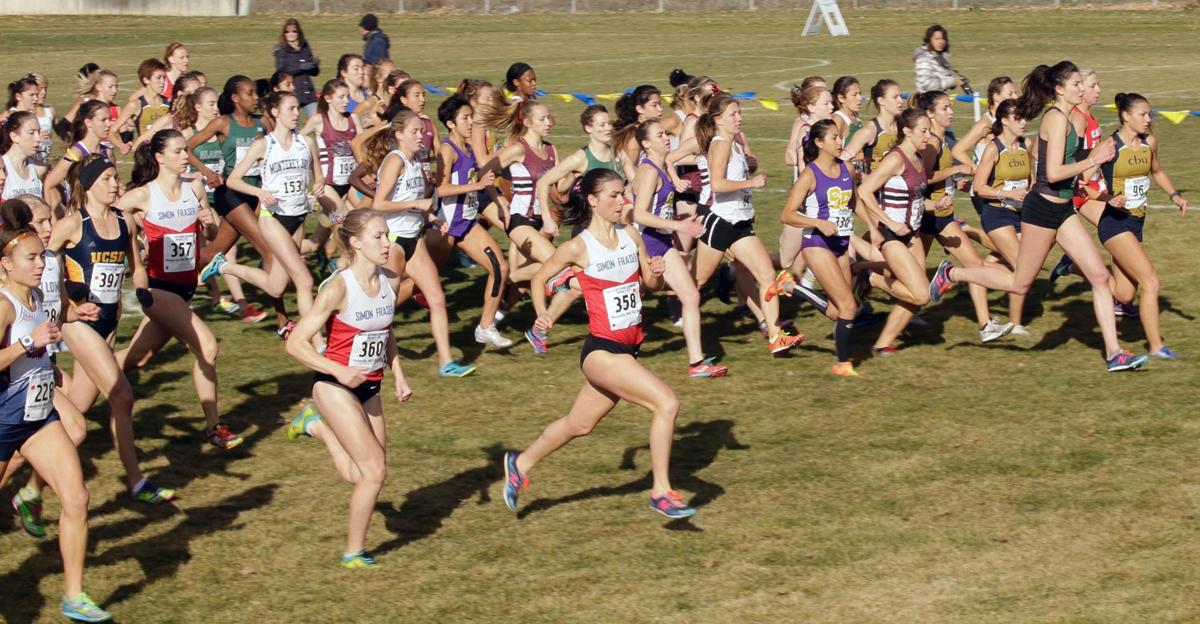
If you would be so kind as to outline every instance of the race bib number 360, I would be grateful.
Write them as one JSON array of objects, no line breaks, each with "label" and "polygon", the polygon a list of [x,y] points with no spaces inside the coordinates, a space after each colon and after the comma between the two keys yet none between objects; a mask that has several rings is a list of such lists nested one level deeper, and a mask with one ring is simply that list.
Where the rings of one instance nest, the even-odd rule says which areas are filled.
[{"label": "race bib number 360", "polygon": [[163,271],[169,273],[190,272],[195,270],[196,262],[195,235],[191,233],[164,234],[163,241]]},{"label": "race bib number 360", "polygon": [[386,339],[389,330],[379,330],[381,331],[364,332],[357,334],[354,339],[348,361],[348,366],[370,372],[384,368]]},{"label": "race bib number 360", "polygon": [[94,263],[89,287],[92,299],[95,303],[104,304],[115,304],[120,301],[121,291],[125,270],[124,263]]},{"label": "race bib number 360", "polygon": [[641,313],[640,284],[636,281],[607,288],[602,291],[606,312],[609,322],[610,330],[614,331],[631,327],[641,322]]}]

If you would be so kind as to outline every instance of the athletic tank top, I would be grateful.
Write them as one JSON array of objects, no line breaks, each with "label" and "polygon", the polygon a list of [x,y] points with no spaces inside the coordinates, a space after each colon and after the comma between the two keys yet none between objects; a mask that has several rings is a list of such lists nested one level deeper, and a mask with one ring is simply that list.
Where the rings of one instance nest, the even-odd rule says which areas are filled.
[{"label": "athletic tank top", "polygon": [[434,149],[433,151],[435,132],[434,125],[431,119],[422,116],[420,119],[422,123],[421,145],[416,154],[415,159],[419,164],[422,170],[426,176],[432,179],[432,162],[434,158]]},{"label": "athletic tank top", "polygon": [[876,136],[873,142],[863,147],[864,167],[864,171],[867,175],[872,171],[877,168],[879,163],[894,146],[896,141],[896,135],[894,129],[890,131],[884,129],[877,117],[870,122],[875,126]]},{"label": "athletic tank top", "polygon": [[158,182],[154,180],[147,185],[149,204],[144,212],[143,225],[148,251],[147,273],[151,278],[192,287],[197,284],[197,238],[200,203],[189,184],[180,184],[180,197],[175,202],[168,199]]},{"label": "athletic tank top", "polygon": [[[668,220],[674,219],[673,200],[674,187],[669,177],[663,169],[649,159],[643,158],[638,166],[645,164],[651,166],[659,176],[659,185],[651,201],[650,212],[656,216]],[[668,228],[655,228],[650,231],[663,235],[671,235],[674,231]],[[639,224],[637,230],[645,232],[647,228]]]},{"label": "athletic tank top", "polygon": [[99,235],[86,208],[81,207],[79,211],[81,218],[81,238],[75,246],[65,248],[63,252],[67,281],[83,284],[89,288],[88,301],[98,304],[101,309],[101,318],[111,320],[119,317],[122,288],[126,270],[126,252],[129,246],[129,231],[122,212],[115,208],[109,209],[117,218],[119,233],[116,239],[105,239]]},{"label": "athletic tank top", "polygon": [[[54,372],[47,349],[43,347],[31,354],[23,353],[6,369],[0,373],[0,423],[12,424],[43,421],[53,412]],[[38,293],[32,293],[33,309],[28,308],[6,289],[0,289],[1,293],[11,302],[15,312],[13,322],[3,339],[3,348],[18,343],[22,337],[30,336],[35,329],[47,320],[47,316],[40,303]]]},{"label": "athletic tank top", "polygon": [[[1063,199],[1071,199],[1074,193],[1075,176],[1070,178],[1051,183],[1048,179],[1046,172],[1048,143],[1045,139],[1038,142],[1036,169],[1036,178],[1034,188],[1034,192]],[[1074,127],[1067,118],[1067,133],[1064,145],[1063,164],[1071,164],[1075,162],[1076,152],[1075,148],[1079,139]],[[1062,114],[1058,109],[1051,108],[1043,117],[1051,111],[1056,111]]]},{"label": "athletic tank top", "polygon": [[[217,141],[216,137],[211,137],[208,141],[196,147],[194,153],[198,160],[213,172],[224,175],[225,169],[225,165],[224,154],[221,143]],[[212,194],[214,189],[208,186],[207,180],[203,180],[210,204],[214,203]],[[192,129],[193,134],[199,132],[199,128],[194,126]]]},{"label": "athletic tank top", "polygon": [[261,180],[262,188],[268,190],[275,196],[276,204],[263,207],[273,214],[284,216],[301,216],[309,213],[309,189],[312,179],[312,155],[307,143],[299,133],[292,131],[291,146],[286,149],[272,133],[265,137],[266,147],[261,165],[262,176]]},{"label": "athletic tank top", "polygon": [[[682,109],[674,109],[672,112],[678,119],[680,123],[679,128],[681,134],[683,126],[687,119],[687,115]],[[680,143],[680,135],[669,135],[669,142],[670,150],[674,150],[677,149]]]},{"label": "athletic tank top", "polygon": [[[994,138],[990,131],[985,136],[985,137],[974,146],[974,159],[977,164],[980,161],[987,142]],[[994,124],[995,120],[994,114],[990,109],[983,114],[986,116],[989,127]]]},{"label": "athletic tank top", "polygon": [[[1016,192],[1022,190],[1028,190],[1032,165],[1030,156],[1026,148],[1023,137],[1019,137],[1012,147],[1005,147],[1000,138],[996,137],[991,140],[998,150],[997,160],[988,178],[988,185],[999,191]],[[1002,200],[984,200],[993,207],[1002,207],[1018,213],[1021,209],[1021,202],[1007,198]]]},{"label": "athletic tank top", "polygon": [[[930,141],[937,141],[935,166],[931,170],[926,172],[927,176],[931,178],[935,172],[953,167],[953,158],[951,152],[948,148],[944,139],[931,135]],[[935,202],[946,196],[954,197],[956,190],[955,182],[958,176],[952,175],[941,182],[936,184],[928,184],[925,193],[926,199]],[[952,203],[951,206],[933,211],[936,217],[947,217],[953,215],[954,211]],[[929,145],[926,149],[933,146]]]},{"label": "athletic tank top", "polygon": [[[462,222],[474,220],[478,214],[479,193],[473,191],[452,196],[439,198],[439,215],[441,219],[451,226],[452,231],[454,226]],[[473,183],[476,178],[477,161],[472,150],[462,150],[452,140],[445,141],[456,153],[456,158],[449,173],[448,183],[454,185],[464,185]]]},{"label": "athletic tank top", "polygon": [[618,244],[616,249],[605,248],[588,230],[584,230],[580,235],[586,246],[588,258],[583,271],[576,271],[575,276],[579,280],[589,319],[589,333],[595,337],[627,345],[639,345],[644,337],[641,321],[640,265],[638,248],[624,225],[616,225],[616,231]]},{"label": "athletic tank top", "polygon": [[53,124],[53,115],[48,107],[39,105],[37,114],[36,113],[40,131],[45,138],[40,138],[37,150],[39,158],[44,162],[48,162],[52,148]]},{"label": "athletic tank top", "polygon": [[43,307],[49,319],[54,323],[58,323],[62,309],[61,283],[62,275],[58,255],[47,249],[44,253],[45,268],[40,283],[43,299]]},{"label": "athletic tank top", "polygon": [[510,214],[521,214],[530,218],[541,215],[542,209],[536,198],[536,185],[539,179],[556,164],[556,153],[552,144],[543,142],[546,153],[546,158],[539,157],[528,143],[522,137],[520,141],[524,148],[524,157],[522,161],[514,164],[509,167],[512,180],[512,198],[510,202]]},{"label": "athletic tank top", "polygon": [[[229,125],[225,140],[220,143],[225,167],[222,175],[227,178],[238,162],[244,158],[255,139],[264,134],[264,129],[259,120],[253,118],[253,125],[248,127],[240,125],[232,114],[228,114]],[[260,168],[259,163],[254,163],[243,176],[243,180],[254,186],[260,186]]]},{"label": "athletic tank top", "polygon": [[[744,189],[731,192],[712,192],[713,198],[711,209],[713,213],[729,222],[740,222],[754,218],[751,189]],[[748,179],[749,171],[749,166],[743,152],[741,145],[733,140],[725,174],[727,181],[744,181]],[[711,141],[725,141],[724,137],[716,136]]]},{"label": "athletic tank top", "polygon": [[[426,177],[417,163],[408,159],[399,150],[393,150],[385,159],[395,156],[401,159],[403,163],[403,170],[396,180],[395,185],[391,192],[390,201],[397,202],[416,200],[425,197],[426,191]],[[415,208],[402,211],[388,213],[387,223],[390,233],[395,236],[403,238],[411,238],[417,236],[422,230],[425,220],[421,212]]]},{"label": "athletic tank top", "polygon": [[[853,234],[853,208],[850,203],[854,188],[852,176],[845,162],[837,161],[839,165],[839,173],[837,177],[828,177],[814,161],[805,167],[813,173],[815,181],[814,189],[805,199],[804,210],[805,216],[810,218],[831,221],[837,226],[837,236],[849,236]],[[804,234],[813,234],[815,230],[806,228]]]},{"label": "athletic tank top", "polygon": [[349,183],[349,177],[357,165],[349,143],[358,135],[352,119],[347,118],[348,127],[344,130],[338,130],[334,128],[327,111],[323,115],[322,129],[318,137],[318,146],[320,150],[320,161],[324,176],[327,182],[332,185],[341,186]]},{"label": "athletic tank top", "polygon": [[[81,141],[75,143],[65,150],[63,157],[70,162],[77,162],[88,156],[91,152]],[[101,155],[110,160],[114,159],[113,149],[110,143],[102,142],[99,145]]]},{"label": "athletic tank top", "polygon": [[157,105],[153,105],[143,96],[139,96],[140,111],[135,115],[135,126],[139,135],[147,133],[155,122],[159,119],[169,114],[170,108],[164,101]]},{"label": "athletic tank top", "polygon": [[607,161],[600,161],[592,152],[589,146],[585,145],[582,149],[585,155],[586,161],[586,168],[584,173],[596,169],[607,169],[616,172],[624,178],[624,173],[614,152],[613,160]]},{"label": "athletic tank top", "polygon": [[862,121],[853,119],[847,114],[841,110],[837,110],[833,114],[842,119],[847,126],[847,130],[846,135],[843,139],[843,146],[847,145],[853,136],[862,126]]},{"label": "athletic tank top", "polygon": [[342,279],[346,290],[345,305],[327,320],[325,329],[329,341],[323,357],[339,364],[363,370],[368,381],[382,381],[386,360],[386,347],[387,337],[394,320],[395,294],[381,269],[375,270],[378,277],[378,291],[373,297],[366,293],[350,269],[337,271],[330,279]]},{"label": "athletic tank top", "polygon": [[23,172],[11,161],[9,155],[5,154],[3,160],[6,176],[3,191],[0,195],[0,200],[7,200],[25,194],[33,195],[40,198],[43,196],[43,181],[38,177],[35,165],[29,159],[24,163]]},{"label": "athletic tank top", "polygon": [[886,181],[880,193],[880,204],[889,218],[899,223],[906,224],[911,230],[916,231],[920,225],[924,208],[924,192],[927,182],[925,175],[907,155],[898,147],[894,147],[891,151],[899,154],[903,162],[903,169],[900,175],[893,176]]},{"label": "athletic tank top", "polygon": [[[1083,116],[1085,120],[1085,130],[1083,136],[1079,137],[1079,147],[1076,151],[1075,162],[1085,160],[1090,150],[1098,145],[1102,136],[1102,129],[1095,117],[1076,106],[1073,110]],[[1104,177],[1102,171],[1097,171],[1085,184],[1090,187],[1102,192],[1109,188],[1104,186]],[[1086,193],[1079,187],[1077,194],[1086,197]]]},{"label": "athletic tank top", "polygon": [[1115,194],[1123,194],[1125,198],[1124,209],[1134,216],[1141,218],[1145,218],[1148,193],[1150,185],[1150,174],[1152,158],[1152,149],[1143,139],[1137,147],[1124,142],[1117,132],[1113,136],[1116,143],[1116,155],[1113,160],[1103,164],[1101,168],[1107,187]]}]

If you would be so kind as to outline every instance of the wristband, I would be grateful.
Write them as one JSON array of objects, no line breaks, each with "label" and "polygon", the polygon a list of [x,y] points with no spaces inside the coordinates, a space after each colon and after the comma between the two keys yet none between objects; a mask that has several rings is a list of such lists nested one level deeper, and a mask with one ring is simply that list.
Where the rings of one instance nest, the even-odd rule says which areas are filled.
[{"label": "wristband", "polygon": [[1181,192],[1177,191],[1173,191],[1175,192],[1170,193],[1168,197],[1173,200],[1174,199],[1178,197],[1182,197]]},{"label": "wristband", "polygon": [[32,355],[36,350],[34,339],[30,336],[26,335],[19,338],[19,342],[25,351],[26,355]]}]

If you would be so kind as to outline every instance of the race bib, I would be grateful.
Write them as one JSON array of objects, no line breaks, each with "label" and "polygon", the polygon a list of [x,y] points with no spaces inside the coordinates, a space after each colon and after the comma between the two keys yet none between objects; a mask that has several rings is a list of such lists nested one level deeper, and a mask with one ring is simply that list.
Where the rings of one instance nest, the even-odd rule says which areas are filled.
[{"label": "race bib", "polygon": [[912,209],[914,214],[919,214],[925,212],[925,199],[922,195],[918,195],[912,202]]},{"label": "race bib", "polygon": [[357,162],[352,155],[334,155],[333,168],[332,185],[344,185],[348,184],[349,176],[357,166]]},{"label": "race bib", "polygon": [[294,172],[290,174],[282,176],[273,191],[278,201],[290,203],[295,203],[302,198],[305,193],[304,175],[301,173]]},{"label": "race bib", "polygon": [[853,234],[853,213],[850,211],[838,211],[830,215],[832,220],[836,226],[838,236],[849,236]]},{"label": "race bib", "polygon": [[1150,185],[1150,178],[1147,176],[1137,176],[1139,177],[1128,178],[1124,180],[1125,210],[1131,210],[1141,208],[1147,203],[1147,198]]},{"label": "race bib", "polygon": [[191,233],[177,233],[173,234],[165,234],[163,238],[163,270],[167,273],[190,272],[196,269],[196,260],[195,235]]},{"label": "race bib", "polygon": [[[249,144],[245,145],[237,145],[235,149],[235,165],[243,161],[250,148]],[[260,163],[256,162],[246,171],[245,176],[261,176]]]},{"label": "race bib", "polygon": [[353,341],[348,361],[348,366],[370,372],[383,369],[385,360],[385,348],[388,330],[378,330],[380,331],[361,332],[356,335]]},{"label": "race bib", "polygon": [[[1021,179],[1019,180],[1008,180],[1004,181],[1003,190],[1008,192],[1025,191],[1028,189],[1029,183],[1028,179]],[[1003,205],[1015,210],[1020,208],[1020,202],[1012,197],[1001,199]]]},{"label": "race bib", "polygon": [[[670,196],[658,215],[661,218],[668,220],[674,220],[674,211]],[[673,234],[674,230],[670,228],[657,228],[656,231],[661,234],[666,235]]]},{"label": "race bib", "polygon": [[631,327],[641,322],[641,311],[640,284],[636,281],[603,289],[602,294],[611,331],[614,331]]},{"label": "race bib", "polygon": [[30,375],[26,391],[23,420],[27,422],[35,422],[44,420],[50,415],[55,386],[54,373],[53,369],[40,369]]},{"label": "race bib", "polygon": [[119,304],[125,269],[124,263],[93,263],[91,279],[89,286],[92,301],[99,304]]}]

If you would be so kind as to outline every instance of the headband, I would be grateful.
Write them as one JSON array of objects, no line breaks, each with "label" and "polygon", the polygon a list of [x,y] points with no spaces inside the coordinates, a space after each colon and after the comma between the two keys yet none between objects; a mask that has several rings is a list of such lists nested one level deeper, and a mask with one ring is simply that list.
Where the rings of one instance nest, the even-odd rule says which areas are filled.
[{"label": "headband", "polygon": [[26,230],[19,234],[5,245],[0,253],[0,255],[6,255],[18,244],[25,239],[36,235],[31,231]]},{"label": "headband", "polygon": [[103,157],[90,162],[83,167],[79,174],[79,180],[85,191],[90,189],[104,172],[110,168],[115,168],[114,164],[106,158]]}]

